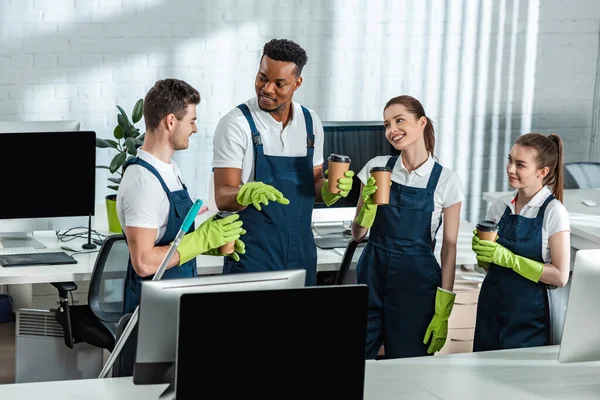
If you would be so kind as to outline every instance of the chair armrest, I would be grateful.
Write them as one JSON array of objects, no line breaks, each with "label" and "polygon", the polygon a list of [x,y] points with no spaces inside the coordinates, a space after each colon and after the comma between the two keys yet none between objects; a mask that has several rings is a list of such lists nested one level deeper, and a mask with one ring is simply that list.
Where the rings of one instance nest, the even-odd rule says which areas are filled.
[{"label": "chair armrest", "polygon": [[60,293],[73,291],[77,289],[77,285],[73,282],[53,282],[55,283],[51,283],[59,292]]}]

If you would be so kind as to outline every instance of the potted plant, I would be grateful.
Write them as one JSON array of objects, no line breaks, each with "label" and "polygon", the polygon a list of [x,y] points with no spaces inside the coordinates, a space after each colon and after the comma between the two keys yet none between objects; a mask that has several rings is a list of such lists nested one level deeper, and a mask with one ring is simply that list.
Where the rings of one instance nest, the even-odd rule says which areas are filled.
[{"label": "potted plant", "polygon": [[[128,158],[137,155],[137,148],[142,145],[145,133],[141,134],[135,124],[140,121],[143,115],[143,99],[139,99],[134,106],[130,119],[122,108],[118,105],[116,106],[119,112],[117,115],[117,124],[113,132],[114,139],[108,139],[96,138],[96,148],[109,148],[117,151],[112,159],[109,166],[98,166],[96,168],[107,169],[114,175],[107,179],[110,183],[107,187],[112,190],[117,191],[123,174],[123,165]],[[121,233],[122,229],[119,222],[116,210],[116,193],[106,195],[106,201],[109,232]]]}]

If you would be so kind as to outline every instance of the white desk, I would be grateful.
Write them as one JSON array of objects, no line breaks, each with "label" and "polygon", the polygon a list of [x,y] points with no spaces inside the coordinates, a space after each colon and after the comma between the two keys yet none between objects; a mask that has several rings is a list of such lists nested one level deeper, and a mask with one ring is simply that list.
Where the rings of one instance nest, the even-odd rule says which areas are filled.
[{"label": "white desk", "polygon": [[[0,285],[24,284],[90,280],[97,255],[97,252],[72,255],[78,260],[78,264],[46,266],[16,267],[5,268],[0,266]],[[457,249],[457,265],[471,265],[476,264],[476,259],[471,247],[472,231],[476,225],[461,221]],[[336,251],[317,248],[317,268],[318,272],[331,271],[338,271],[343,255]],[[35,239],[45,244],[49,248],[39,251],[62,251],[59,245],[64,244],[74,248],[80,248],[81,244],[86,243],[85,239],[76,239],[67,243],[62,243],[58,240],[53,232],[36,232]],[[223,257],[207,256],[197,256],[198,275],[217,274],[222,273]],[[438,242],[436,250],[436,256],[439,260],[440,255],[442,228],[438,232]],[[107,233],[103,228],[100,215],[98,225],[101,233]]]},{"label": "white desk", "polygon": [[[546,399],[600,399],[600,362],[558,364],[558,346],[534,348],[476,353],[470,353],[380,361],[366,361],[364,400],[429,399]],[[157,399],[167,385],[135,386],[130,378],[101,379],[0,385],[0,398],[4,400],[38,399],[57,400],[70,399],[103,400]],[[198,392],[203,392],[200,382]]]}]

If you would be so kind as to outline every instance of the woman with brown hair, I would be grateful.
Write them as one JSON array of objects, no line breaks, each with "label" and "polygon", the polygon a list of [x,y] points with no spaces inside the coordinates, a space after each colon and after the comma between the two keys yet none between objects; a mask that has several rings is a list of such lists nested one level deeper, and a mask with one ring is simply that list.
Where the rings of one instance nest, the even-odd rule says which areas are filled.
[{"label": "woman with brown hair", "polygon": [[[396,358],[422,356],[439,351],[445,343],[448,327],[448,321],[455,297],[453,290],[455,271],[456,250],[461,204],[464,198],[459,178],[454,172],[436,162],[433,156],[435,139],[432,121],[426,116],[421,102],[410,96],[398,96],[388,101],[383,112],[386,137],[395,149],[401,152],[400,156],[382,156],[371,159],[358,175],[363,184],[352,229],[353,239],[362,240],[370,229],[369,241],[357,265],[358,282],[369,286],[369,302],[366,358],[375,358],[381,345],[385,345],[385,358]],[[377,206],[372,197],[378,188],[374,177],[368,175],[373,167],[379,168],[388,167],[392,171],[389,204]],[[445,217],[441,255],[441,268],[434,255],[436,233],[441,224],[442,213]]]},{"label": "woman with brown hair", "polygon": [[550,345],[550,315],[546,285],[562,287],[568,282],[570,263],[570,233],[569,216],[563,204],[563,154],[561,138],[555,134],[547,136],[537,133],[529,133],[519,137],[510,151],[506,168],[510,186],[516,191],[494,202],[487,213],[487,219],[499,224],[498,237],[495,242],[479,239],[475,231],[472,247],[476,254],[478,262],[488,265],[488,272],[482,285],[479,297],[474,342],[474,351],[481,351]]}]

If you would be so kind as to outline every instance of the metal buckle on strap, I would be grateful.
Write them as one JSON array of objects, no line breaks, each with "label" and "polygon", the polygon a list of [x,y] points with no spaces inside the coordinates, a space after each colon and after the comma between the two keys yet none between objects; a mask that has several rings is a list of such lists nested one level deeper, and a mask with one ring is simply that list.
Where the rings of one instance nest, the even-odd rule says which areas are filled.
[{"label": "metal buckle on strap", "polygon": [[253,141],[255,146],[261,146],[263,144],[261,136],[257,135],[253,135],[252,139]]},{"label": "metal buckle on strap", "polygon": [[314,148],[314,139],[307,138],[307,148]]}]

